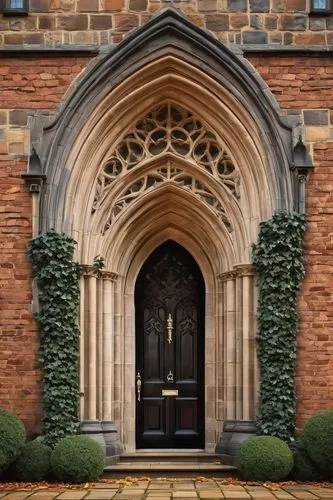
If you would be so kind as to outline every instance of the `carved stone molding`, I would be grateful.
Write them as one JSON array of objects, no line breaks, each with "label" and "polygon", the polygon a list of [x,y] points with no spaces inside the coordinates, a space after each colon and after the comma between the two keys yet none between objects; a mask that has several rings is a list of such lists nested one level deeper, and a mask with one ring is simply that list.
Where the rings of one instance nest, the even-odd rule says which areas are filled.
[{"label": "carved stone molding", "polygon": [[242,264],[234,266],[233,270],[228,271],[220,274],[218,275],[218,279],[223,282],[235,279],[239,277],[246,276],[253,276],[255,273],[254,266],[251,264]]},{"label": "carved stone molding", "polygon": [[90,265],[83,265],[82,268],[82,274],[85,276],[91,277],[95,277],[99,279],[108,280],[115,282],[118,278],[118,274],[114,272],[110,271],[102,270]]},{"label": "carved stone molding", "polygon": [[135,200],[136,200],[146,193],[166,184],[170,184],[191,192],[210,208],[225,226],[230,233],[233,230],[231,222],[224,208],[215,195],[207,185],[193,176],[186,173],[183,169],[172,166],[170,163],[165,166],[157,168],[146,175],[138,179],[134,182],[115,198],[112,202],[111,208],[108,219],[104,225],[104,233],[110,228],[121,213],[124,210]]}]

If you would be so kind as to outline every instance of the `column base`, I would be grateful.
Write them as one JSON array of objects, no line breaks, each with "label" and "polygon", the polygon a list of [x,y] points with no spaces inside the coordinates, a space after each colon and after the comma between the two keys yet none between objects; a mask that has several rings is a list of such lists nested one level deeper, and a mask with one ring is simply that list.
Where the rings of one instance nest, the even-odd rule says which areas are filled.
[{"label": "column base", "polygon": [[80,427],[81,435],[84,435],[98,442],[102,447],[104,451],[106,465],[111,465],[117,463],[121,454],[123,453],[123,448],[119,440],[118,432],[116,426],[113,422],[109,421],[86,420],[81,422]]},{"label": "column base", "polygon": [[215,452],[220,455],[226,465],[235,465],[237,453],[242,443],[251,436],[256,435],[256,421],[252,420],[226,420],[223,425],[223,430],[216,444]]}]

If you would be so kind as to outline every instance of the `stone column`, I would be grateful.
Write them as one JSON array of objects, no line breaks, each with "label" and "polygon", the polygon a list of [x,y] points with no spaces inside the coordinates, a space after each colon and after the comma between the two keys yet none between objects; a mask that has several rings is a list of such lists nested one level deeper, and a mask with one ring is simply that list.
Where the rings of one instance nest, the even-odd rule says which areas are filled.
[{"label": "stone column", "polygon": [[92,266],[85,266],[84,271],[84,297],[81,296],[81,307],[84,311],[84,318],[80,315],[80,319],[83,319],[83,324],[79,325],[84,334],[81,338],[81,352],[83,352],[83,366],[80,371],[84,378],[84,420],[81,421],[81,433],[94,439],[98,442],[105,448],[105,442],[102,431],[102,427],[98,413],[98,396],[100,392],[98,389],[98,338],[99,324],[98,326],[99,310],[97,304],[97,294],[99,287],[98,281],[100,277],[100,271]]},{"label": "stone column", "polygon": [[241,389],[242,397],[242,410],[241,419],[248,420],[255,418],[255,413],[253,397],[254,377],[255,340],[254,323],[254,281],[253,277],[254,271],[252,265],[241,265],[235,267],[241,287],[241,337],[242,367]]},{"label": "stone column", "polygon": [[235,275],[234,271],[229,273],[225,273],[222,278],[224,282],[224,353],[223,357],[224,361],[224,372],[225,388],[224,392],[225,396],[225,417],[228,419],[236,419],[236,324],[235,281]]},{"label": "stone column", "polygon": [[116,463],[122,448],[119,442],[118,433],[112,417],[113,410],[114,370],[114,284],[117,278],[117,273],[100,270],[92,266],[85,266],[81,286],[80,323],[81,335],[80,347],[81,351],[81,364],[80,369],[81,385],[85,390],[85,396],[81,410],[81,433],[87,435],[96,440],[106,449],[106,464]]}]

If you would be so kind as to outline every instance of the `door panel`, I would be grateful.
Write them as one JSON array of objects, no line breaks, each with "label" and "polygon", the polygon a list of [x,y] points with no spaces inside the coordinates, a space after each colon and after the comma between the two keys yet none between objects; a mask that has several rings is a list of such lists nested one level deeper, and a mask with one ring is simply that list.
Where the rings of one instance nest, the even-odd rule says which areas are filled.
[{"label": "door panel", "polygon": [[[201,272],[193,258],[184,248],[169,240],[152,253],[143,266],[139,274],[135,291],[136,321],[136,373],[141,382],[140,401],[137,392],[136,415],[136,440],[138,448],[204,448],[204,306],[205,290]],[[173,395],[162,395],[163,390],[173,391]]]}]

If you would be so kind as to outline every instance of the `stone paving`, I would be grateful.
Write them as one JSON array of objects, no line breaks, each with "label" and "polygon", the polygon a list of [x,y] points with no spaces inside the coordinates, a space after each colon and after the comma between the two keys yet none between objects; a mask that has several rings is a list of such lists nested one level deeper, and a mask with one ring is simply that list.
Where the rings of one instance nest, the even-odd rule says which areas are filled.
[{"label": "stone paving", "polygon": [[229,484],[224,480],[199,481],[194,479],[170,479],[166,480],[153,479],[135,482],[129,484],[125,481],[116,483],[108,482],[97,483],[93,487],[73,489],[59,488],[39,490],[20,490],[10,491],[0,490],[0,496],[1,500],[89,500],[139,500],[143,499],[154,500],[180,500],[199,499],[216,500],[220,499],[259,500],[300,500],[333,499],[333,488],[322,487],[317,484],[309,484],[285,485],[279,489],[262,486],[245,486],[234,484]]}]

